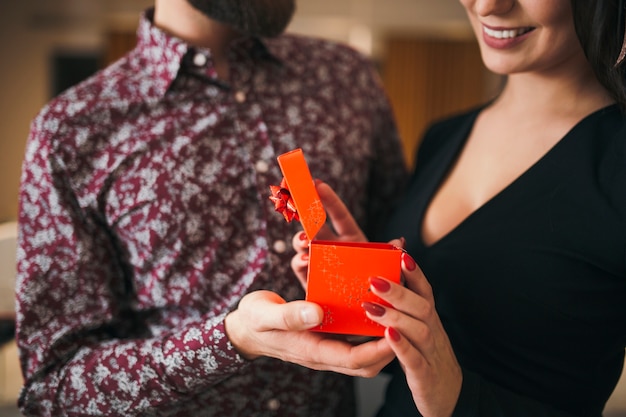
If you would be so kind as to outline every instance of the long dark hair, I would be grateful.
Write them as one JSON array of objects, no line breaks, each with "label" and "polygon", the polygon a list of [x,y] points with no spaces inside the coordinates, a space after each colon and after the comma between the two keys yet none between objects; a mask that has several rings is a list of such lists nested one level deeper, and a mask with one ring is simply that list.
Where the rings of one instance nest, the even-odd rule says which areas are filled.
[{"label": "long dark hair", "polygon": [[596,76],[600,82],[610,93],[620,106],[623,112],[626,112],[626,60],[616,65],[624,41],[626,8],[624,0],[571,0],[575,29],[580,42]]}]

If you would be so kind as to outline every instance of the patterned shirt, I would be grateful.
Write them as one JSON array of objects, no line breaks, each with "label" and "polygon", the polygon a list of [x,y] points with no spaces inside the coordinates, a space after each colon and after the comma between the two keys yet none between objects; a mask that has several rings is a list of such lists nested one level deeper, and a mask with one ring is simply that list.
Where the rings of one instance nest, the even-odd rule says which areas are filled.
[{"label": "patterned shirt", "polygon": [[218,81],[209,50],[191,46],[151,25],[151,10],[140,21],[137,47],[121,60],[50,102],[33,121],[24,160],[20,196],[17,301],[17,337],[25,383],[19,403],[24,414],[54,416],[68,415],[349,416],[354,414],[353,386],[349,377],[327,372],[319,372],[269,358],[247,361],[238,355],[224,333],[224,319],[245,293],[263,288],[276,292],[287,300],[302,299],[304,294],[290,268],[291,238],[300,225],[286,223],[269,200],[269,184],[278,185],[282,177],[275,156],[298,147],[303,148],[314,177],[322,178],[337,190],[363,227],[372,227],[404,181],[405,167],[389,104],[370,64],[351,49],[328,42],[289,35],[269,40],[246,38],[235,42],[230,51],[230,82]]}]

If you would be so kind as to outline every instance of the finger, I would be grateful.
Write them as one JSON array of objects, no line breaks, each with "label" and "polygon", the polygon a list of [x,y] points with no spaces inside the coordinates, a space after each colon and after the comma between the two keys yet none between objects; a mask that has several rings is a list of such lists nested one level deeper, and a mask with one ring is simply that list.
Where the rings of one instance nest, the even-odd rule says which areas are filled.
[{"label": "finger", "polygon": [[304,231],[295,234],[292,239],[292,246],[296,252],[300,253],[303,252],[308,252],[309,243],[310,243],[306,234]]},{"label": "finger", "polygon": [[[418,320],[428,322],[434,313],[434,304],[424,297],[413,290],[380,277],[370,277],[370,290],[374,294],[393,306],[393,309]],[[386,322],[380,323],[386,326],[393,325],[393,323]]]},{"label": "finger", "polygon": [[396,356],[402,365],[405,373],[409,370],[413,372],[418,371],[429,365],[425,356],[421,353],[419,349],[415,349],[408,339],[399,331],[393,327],[388,327],[385,331],[385,337]]},{"label": "finger", "polygon": [[324,240],[333,241],[340,240],[340,237],[330,228],[328,224],[324,224],[317,234],[316,235],[316,240]]},{"label": "finger", "polygon": [[432,288],[421,269],[414,260],[408,253],[404,252],[401,257],[402,261],[402,273],[405,279],[406,285],[411,290],[429,300],[433,300]]},{"label": "finger", "polygon": [[[386,307],[380,304],[372,303],[362,303],[369,318],[385,327],[392,327],[403,334],[410,343],[426,357],[431,356],[435,349],[435,341],[433,337],[433,329],[439,329],[439,322],[433,300],[416,293],[412,290],[379,277],[370,277],[370,288],[373,293],[394,307]],[[415,274],[416,268],[410,273]]]},{"label": "finger", "polygon": [[427,321],[418,319],[397,309],[384,306],[378,303],[364,302],[362,306],[369,318],[387,328],[393,328],[402,333],[407,340],[409,340],[413,348],[420,350],[423,355],[430,355],[434,350],[434,341],[431,330]]},{"label": "finger", "polygon": [[365,242],[367,240],[356,222],[343,202],[329,185],[322,182],[317,182],[317,191],[328,214],[330,220],[336,232],[340,237],[344,236],[353,241]]},{"label": "finger", "polygon": [[394,239],[389,241],[388,244],[392,245],[399,248],[404,249],[405,247],[406,241],[404,237],[399,237],[401,238]]},{"label": "finger", "polygon": [[279,296],[275,293],[268,291],[256,291],[245,296],[239,305],[239,309],[246,313],[247,316],[255,319],[257,328],[261,331],[276,330],[288,330],[293,331],[306,330],[314,327],[320,324],[323,319],[323,310],[319,305],[310,302],[299,300],[287,303]]},{"label": "finger", "polygon": [[294,273],[300,282],[303,288],[306,289],[307,287],[307,277],[309,260],[308,253],[304,252],[305,253],[299,253],[292,257],[291,262],[291,267]]},{"label": "finger", "polygon": [[281,305],[274,305],[268,312],[265,322],[271,329],[276,329],[294,331],[308,330],[322,323],[324,315],[322,308],[317,304],[301,300],[298,300]]},{"label": "finger", "polygon": [[[357,345],[353,345],[341,339],[333,338],[321,333],[316,335],[320,337],[320,341],[315,347],[315,351],[311,352],[309,365],[315,369],[322,370],[330,370],[354,376],[367,377],[367,378],[375,376],[396,356],[385,338],[378,338],[374,340]],[[315,366],[316,362],[319,366]]]}]

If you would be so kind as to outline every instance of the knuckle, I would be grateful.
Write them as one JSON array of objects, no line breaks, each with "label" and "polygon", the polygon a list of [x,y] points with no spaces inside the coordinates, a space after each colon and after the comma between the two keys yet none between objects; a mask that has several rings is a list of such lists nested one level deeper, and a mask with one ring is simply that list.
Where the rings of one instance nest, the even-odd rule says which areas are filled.
[{"label": "knuckle", "polygon": [[421,345],[422,344],[431,339],[432,333],[429,327],[425,325],[422,325],[417,329],[416,336]]},{"label": "knuckle", "polygon": [[422,314],[424,318],[428,318],[432,317],[435,313],[435,309],[433,304],[431,303],[424,303],[423,307],[422,308]]}]

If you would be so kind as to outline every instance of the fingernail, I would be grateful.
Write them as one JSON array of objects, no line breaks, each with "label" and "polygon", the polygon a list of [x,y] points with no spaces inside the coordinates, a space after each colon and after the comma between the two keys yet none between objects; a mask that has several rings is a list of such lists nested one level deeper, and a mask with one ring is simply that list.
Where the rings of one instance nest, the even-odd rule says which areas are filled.
[{"label": "fingernail", "polygon": [[300,314],[303,324],[307,325],[312,326],[319,324],[318,316],[316,310],[310,307],[304,307],[300,309]]},{"label": "fingernail", "polygon": [[398,342],[401,340],[401,335],[396,329],[392,327],[388,327],[387,330],[390,337],[393,341]]},{"label": "fingernail", "polygon": [[309,259],[309,255],[307,253],[303,253],[301,256],[301,259],[304,261],[308,261]]},{"label": "fingernail", "polygon": [[375,288],[378,291],[383,293],[389,291],[391,287],[390,283],[387,281],[381,278],[377,277],[370,277],[369,281],[370,281],[371,286]]},{"label": "fingernail", "polygon": [[384,315],[386,311],[386,309],[382,306],[381,305],[369,302],[363,302],[362,304],[362,308],[363,308],[369,313],[374,316],[379,317]]},{"label": "fingernail", "polygon": [[406,253],[402,253],[402,258],[407,269],[407,270],[412,271],[416,269],[417,265],[416,263],[411,256]]},{"label": "fingernail", "polygon": [[299,239],[302,241],[304,241],[308,239],[306,234],[305,232],[301,232],[299,236]]}]

